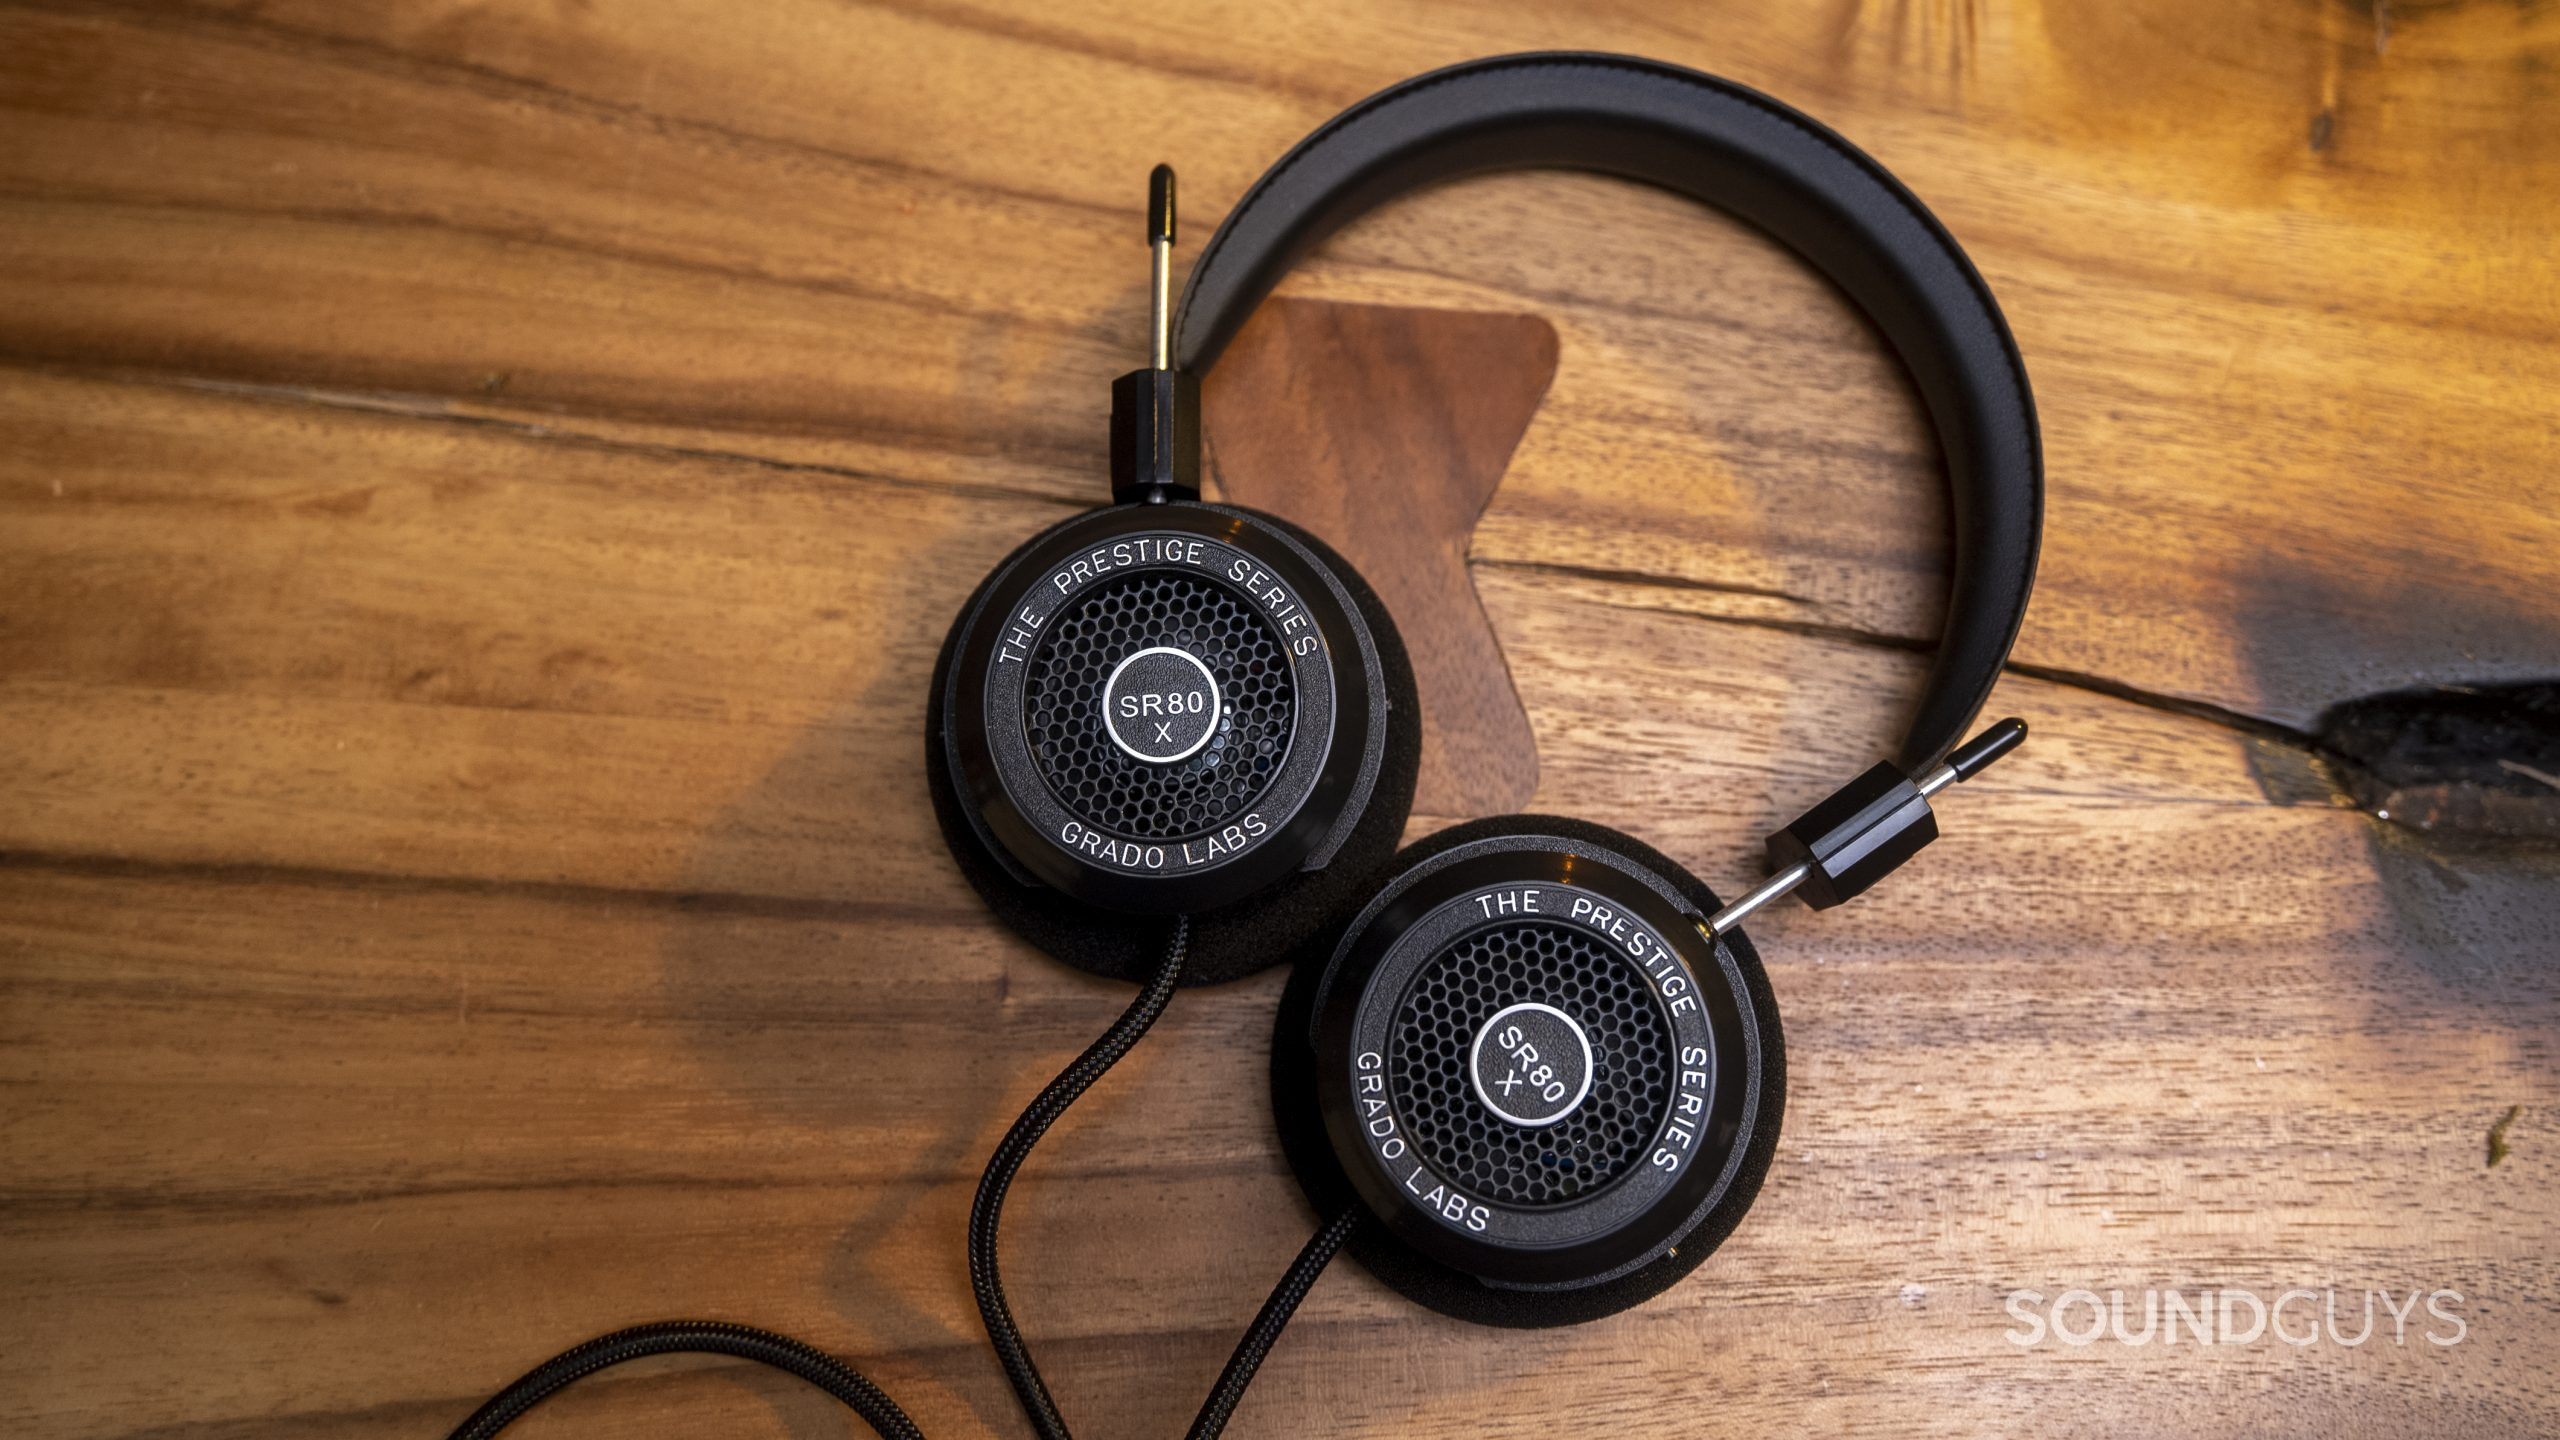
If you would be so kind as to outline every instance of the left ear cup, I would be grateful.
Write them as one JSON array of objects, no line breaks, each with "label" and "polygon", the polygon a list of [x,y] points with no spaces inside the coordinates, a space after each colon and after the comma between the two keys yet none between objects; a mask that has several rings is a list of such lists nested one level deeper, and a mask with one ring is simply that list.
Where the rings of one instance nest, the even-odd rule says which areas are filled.
[{"label": "left ear cup", "polygon": [[[1078,517],[1028,541],[983,581],[957,619],[937,659],[926,716],[927,773],[938,821],[962,873],[1004,923],[1051,955],[1091,973],[1142,983],[1160,961],[1165,914],[1194,916],[1187,984],[1218,984],[1274,965],[1350,903],[1397,845],[1412,802],[1420,751],[1419,703],[1409,660],[1389,612],[1346,560],[1298,526],[1240,507],[1182,503],[1119,506]],[[1118,666],[1132,655],[1170,649],[1201,656],[1217,697],[1201,750],[1168,765],[1148,762],[1105,728]],[[1192,674],[1178,655],[1169,673]]]},{"label": "left ear cup", "polygon": [[1403,851],[1368,904],[1303,949],[1281,1003],[1271,1061],[1274,1105],[1285,1155],[1320,1215],[1364,1205],[1377,1220],[1355,1232],[1351,1251],[1390,1287],[1443,1314],[1488,1325],[1535,1329],[1597,1319],[1651,1299],[1700,1263],[1732,1231],[1755,1197],[1775,1151],[1784,1101],[1784,1047],[1774,999],[1756,952],[1739,931],[1710,942],[1701,923],[1721,905],[1711,890],[1659,852],[1614,830],[1558,817],[1508,816],[1457,825]]}]

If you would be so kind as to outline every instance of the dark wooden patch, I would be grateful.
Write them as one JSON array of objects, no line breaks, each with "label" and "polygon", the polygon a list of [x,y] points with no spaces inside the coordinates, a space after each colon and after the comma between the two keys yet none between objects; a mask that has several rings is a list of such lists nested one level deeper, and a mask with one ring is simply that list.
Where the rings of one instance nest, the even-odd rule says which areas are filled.
[{"label": "dark wooden patch", "polygon": [[1225,499],[1282,516],[1330,539],[1377,590],[1393,614],[1414,661],[1424,714],[1425,739],[1415,809],[1426,815],[1466,817],[1522,810],[1537,787],[1538,761],[1535,739],[1466,566],[1470,538],[1555,373],[1558,343],[1553,327],[1541,317],[1276,298],[1262,307],[1212,373],[1205,399],[1212,474]]}]

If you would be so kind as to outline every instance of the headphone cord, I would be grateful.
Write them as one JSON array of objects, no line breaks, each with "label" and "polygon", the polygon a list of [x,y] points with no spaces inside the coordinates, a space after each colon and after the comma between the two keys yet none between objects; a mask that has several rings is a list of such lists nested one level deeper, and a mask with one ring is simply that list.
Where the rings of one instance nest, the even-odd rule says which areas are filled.
[{"label": "headphone cord", "polygon": [[1321,1226],[1302,1249],[1242,1337],[1189,1430],[1185,1440],[1213,1440],[1221,1434],[1259,1368],[1297,1308],[1336,1253],[1357,1228],[1364,1211],[1355,1203]]},{"label": "headphone cord", "polygon": [[923,1434],[893,1400],[856,1370],[804,1343],[781,1335],[741,1325],[706,1321],[671,1321],[628,1328],[591,1340],[551,1359],[501,1390],[452,1433],[450,1440],[489,1440],[539,1403],[576,1380],[627,1361],[668,1353],[713,1353],[742,1358],[793,1374],[827,1391],[860,1415],[883,1440],[924,1440]]},{"label": "headphone cord", "polygon": [[[1116,1022],[1050,1083],[1015,1122],[989,1162],[973,1204],[969,1239],[970,1273],[986,1327],[1009,1380],[1042,1440],[1072,1440],[1012,1318],[1001,1284],[996,1249],[1003,1200],[1017,1171],[1043,1134],[1076,1099],[1129,1051],[1163,1013],[1188,959],[1189,920],[1177,920],[1165,959],[1146,988]],[[856,1412],[884,1440],[924,1440],[923,1433],[889,1396],[852,1367],[796,1339],[743,1325],[714,1321],[671,1321],[633,1327],[598,1337],[552,1358],[504,1388],[451,1433],[450,1440],[490,1440],[535,1406],[577,1380],[628,1361],[675,1352],[727,1355],[785,1371],[821,1388]],[[1355,1205],[1328,1221],[1304,1246],[1243,1336],[1187,1434],[1187,1440],[1217,1440],[1261,1364],[1322,1271],[1357,1227],[1362,1211]]]},{"label": "headphone cord", "polygon": [[[551,1359],[502,1390],[453,1432],[450,1440],[491,1440],[527,1411],[575,1381],[623,1362],[670,1353],[716,1353],[765,1365],[809,1381],[852,1408],[884,1440],[925,1440],[922,1432],[885,1392],[851,1367],[802,1342],[753,1327],[714,1321],[676,1321],[637,1326],[599,1337]],[[1186,1440],[1217,1440],[1264,1359],[1328,1262],[1358,1225],[1362,1213],[1356,1206],[1335,1217],[1312,1236],[1245,1333],[1187,1434]]]},{"label": "headphone cord", "polygon": [[1051,1081],[1016,1120],[990,1158],[974,1198],[969,1222],[968,1257],[972,1286],[991,1345],[1040,1440],[1073,1440],[1016,1326],[1003,1289],[998,1258],[998,1233],[1003,1205],[1011,1183],[1033,1147],[1077,1098],[1135,1046],[1162,1014],[1179,983],[1188,955],[1190,918],[1177,917],[1164,957],[1152,978],[1120,1018]]}]

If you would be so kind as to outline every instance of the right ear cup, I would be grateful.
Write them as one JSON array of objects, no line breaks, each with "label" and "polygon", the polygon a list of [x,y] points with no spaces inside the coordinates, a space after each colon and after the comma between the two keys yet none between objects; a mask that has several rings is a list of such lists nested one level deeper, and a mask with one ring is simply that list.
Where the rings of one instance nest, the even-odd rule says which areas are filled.
[{"label": "right ear cup", "polygon": [[1351,1251],[1389,1286],[1442,1314],[1513,1329],[1573,1324],[1615,1313],[1659,1294],[1709,1255],[1748,1210],[1774,1153],[1784,1101],[1784,1048],[1773,995],[1755,951],[1738,931],[1712,941],[1702,923],[1720,907],[1712,891],[1656,850],[1607,828],[1549,816],[1509,816],[1459,825],[1406,849],[1358,915],[1310,942],[1283,997],[1271,1059],[1274,1106],[1285,1154],[1319,1215],[1364,1206],[1375,1219],[1354,1232]]},{"label": "right ear cup", "polygon": [[1118,505],[1069,520],[1019,547],[970,597],[940,651],[927,710],[927,769],[938,821],[963,874],[1003,921],[1044,951],[1089,972],[1142,983],[1160,961],[1165,914],[1194,917],[1186,984],[1220,983],[1276,964],[1355,899],[1401,838],[1419,768],[1419,705],[1410,664],[1388,611],[1345,560],[1310,534],[1274,517],[1236,507],[1183,503]]}]

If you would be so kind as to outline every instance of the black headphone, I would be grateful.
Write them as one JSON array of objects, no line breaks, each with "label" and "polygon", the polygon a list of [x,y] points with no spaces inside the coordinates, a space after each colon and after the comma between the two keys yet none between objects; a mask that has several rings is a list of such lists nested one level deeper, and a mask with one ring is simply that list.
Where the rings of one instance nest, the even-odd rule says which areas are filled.
[{"label": "black headphone", "polygon": [[[1033,1104],[991,1162],[972,1220],[972,1269],[992,1338],[1040,1432],[1066,1433],[1004,1307],[993,1242],[1005,1186],[1045,1127],[1147,1028],[1178,984],[1212,983],[1293,962],[1270,1060],[1285,1152],[1324,1225],[1256,1323],[1193,1433],[1213,1435],[1306,1286],[1341,1244],[1395,1289],[1442,1313],[1497,1326],[1552,1326],[1607,1316],[1659,1293],[1711,1253],[1748,1209],[1776,1148],[1786,1081],[1775,997],[1741,920],[1791,891],[1821,909],[1858,895],[1936,836],[1929,798],[2021,741],[2015,719],[1957,745],[2002,668],[2028,602],[2040,530],[2043,480],[2036,417],[2020,354],[1986,285],[1943,226],[1881,166],[1815,121],[1747,88],[1674,65],[1605,54],[1530,54],[1464,63],[1390,87],[1328,122],[1285,155],[1226,216],[1171,314],[1172,174],[1158,167],[1147,232],[1157,262],[1155,362],[1112,388],[1113,503],[1032,536],[975,589],[940,650],[928,705],[925,759],[936,812],[958,865],[999,918],[1067,964],[1146,986],[1128,1014]],[[1395,852],[1412,801],[1421,739],[1415,680],[1392,618],[1360,576],[1319,538],[1267,514],[1199,500],[1199,378],[1292,264],[1344,223],[1390,198],[1448,178],[1535,166],[1585,169],[1647,181],[1727,210],[1786,243],[1856,300],[1904,360],[1943,444],[1954,501],[1954,575],[1939,648],[1899,751],[1769,838],[1770,879],[1731,904],[1657,850],[1602,825],[1534,814],[1475,820]],[[572,1379],[640,1344],[750,1353],[729,1326],[564,1355]],[[846,1391],[763,1336],[756,1356]],[[538,1370],[495,1427],[541,1396]]]},{"label": "black headphone", "polygon": [[[1772,839],[1773,871],[1796,867],[1817,907],[1852,897],[1935,835],[1924,785],[1996,680],[2028,600],[2042,507],[2036,421],[2021,360],[1985,284],[1941,225],[1879,165],[1812,120],[1749,90],[1679,67],[1609,55],[1530,55],[1470,63],[1405,82],[1345,112],[1300,143],[1245,195],[1197,261],[1172,328],[1174,365],[1128,375],[1114,386],[1114,503],[1026,542],[979,587],[954,625],[935,672],[927,755],[942,827],[965,873],[1002,919],[1062,961],[1143,981],[1171,913],[1192,916],[1193,984],[1297,960],[1274,1049],[1273,1089],[1290,1160],[1321,1214],[1358,1200],[1382,1222],[1354,1235],[1354,1254],[1397,1289],[1447,1314],[1506,1326],[1562,1324],[1608,1314],[1655,1294],[1713,1250],[1755,1194],[1778,1132],[1785,1066],[1776,1009],[1758,956],[1711,889],[1660,853],[1614,830],[1574,820],[1514,815],[1460,825],[1388,858],[1409,809],[1420,742],[1414,679],[1392,620],[1360,577],[1324,542],[1270,515],[1198,501],[1197,380],[1292,263],[1340,226],[1390,197],[1451,177],[1534,166],[1585,168],[1650,181],[1731,211],[1791,245],[1862,304],[1906,362],[1943,440],[1955,496],[1956,572],[1939,653],[1899,754]],[[1160,170],[1149,238],[1170,247],[1170,178]],[[1959,779],[2016,740],[2012,726],[1955,768]]]}]

